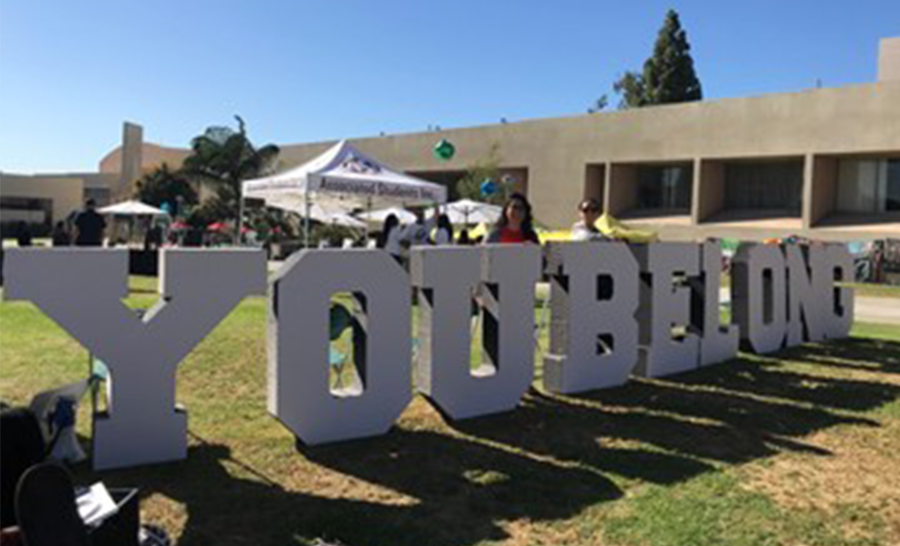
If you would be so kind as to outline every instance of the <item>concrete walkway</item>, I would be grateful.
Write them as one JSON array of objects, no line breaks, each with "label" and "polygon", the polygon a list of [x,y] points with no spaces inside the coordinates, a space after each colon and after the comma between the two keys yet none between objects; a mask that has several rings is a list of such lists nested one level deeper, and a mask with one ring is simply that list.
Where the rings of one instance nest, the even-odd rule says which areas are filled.
[{"label": "concrete walkway", "polygon": [[896,324],[900,328],[900,299],[896,298],[855,297],[855,320],[858,322],[864,322],[888,324]]}]

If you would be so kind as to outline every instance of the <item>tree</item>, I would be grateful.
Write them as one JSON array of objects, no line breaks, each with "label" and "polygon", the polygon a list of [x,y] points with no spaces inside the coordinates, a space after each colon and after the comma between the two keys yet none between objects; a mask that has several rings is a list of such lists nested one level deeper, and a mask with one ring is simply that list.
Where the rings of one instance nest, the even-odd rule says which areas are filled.
[{"label": "tree", "polygon": [[244,122],[240,116],[235,116],[238,123],[238,130],[219,126],[209,127],[204,134],[193,139],[191,143],[192,154],[186,158],[183,165],[183,171],[190,180],[210,188],[215,194],[203,203],[198,215],[206,221],[235,221],[235,240],[239,240],[240,226],[238,220],[240,209],[241,183],[245,180],[265,175],[272,171],[276,165],[279,149],[276,145],[269,144],[257,149],[251,142],[247,136]]},{"label": "tree", "polygon": [[607,94],[603,94],[589,107],[587,111],[589,114],[598,113],[604,110],[608,105],[608,98]]},{"label": "tree", "polygon": [[702,100],[702,87],[695,72],[686,33],[682,27],[677,12],[669,9],[655,44],[653,54],[644,64],[642,73],[627,71],[614,85],[614,91],[621,96],[620,108],[628,108]]},{"label": "tree", "polygon": [[619,106],[620,109],[629,108],[637,108],[647,105],[643,81],[641,75],[632,71],[627,71],[619,80],[614,83],[613,89],[621,98]]},{"label": "tree", "polygon": [[[181,172],[173,170],[164,162],[160,167],[146,174],[137,182],[134,197],[141,201],[160,208],[164,203],[168,203],[170,207],[176,207],[181,204],[192,205],[197,204],[198,198],[197,192],[188,180]],[[179,214],[183,214],[184,210],[175,210]]]},{"label": "tree", "polygon": [[[456,183],[456,191],[460,198],[465,198],[473,200],[496,204],[501,204],[506,200],[508,191],[506,184],[502,184],[500,178],[500,168],[501,160],[499,143],[493,142],[490,147],[487,154],[469,166],[465,175]],[[482,196],[481,187],[482,183],[490,178],[497,185],[498,191],[490,196]]]}]

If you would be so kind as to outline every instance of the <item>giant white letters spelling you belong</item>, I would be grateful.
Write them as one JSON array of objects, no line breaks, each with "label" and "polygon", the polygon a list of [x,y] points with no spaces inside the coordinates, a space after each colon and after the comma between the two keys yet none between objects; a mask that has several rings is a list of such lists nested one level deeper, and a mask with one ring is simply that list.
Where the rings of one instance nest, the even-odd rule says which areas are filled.
[{"label": "giant white letters spelling you belong", "polygon": [[550,348],[544,359],[543,385],[549,392],[574,393],[621,385],[626,382],[637,361],[638,353],[638,324],[635,315],[638,305],[638,265],[627,246],[618,242],[581,242],[577,243],[551,243],[545,246],[546,271],[550,277]]},{"label": "giant white letters spelling you belong", "polygon": [[[541,248],[535,245],[488,245],[483,247],[458,247],[414,248],[411,257],[411,277],[420,294],[419,348],[416,365],[416,385],[443,414],[452,419],[463,419],[514,409],[533,379],[534,286],[540,274]],[[473,292],[478,286],[481,306],[485,362],[474,371],[470,371],[470,314]]]},{"label": "giant white letters spelling you belong", "polygon": [[[269,305],[268,342],[269,384],[268,409],[305,444],[310,445],[377,435],[387,431],[410,401],[410,286],[407,275],[387,253],[379,250],[303,250],[286,262],[273,279]],[[365,341],[354,355],[362,382],[362,391],[352,396],[332,395],[329,385],[329,311],[332,295],[338,292],[351,292],[362,305],[363,316],[358,317]]]},{"label": "giant white letters spelling you belong", "polygon": [[11,250],[7,253],[5,298],[30,300],[109,367],[111,379],[109,416],[95,421],[93,459],[96,470],[183,459],[186,455],[186,414],[175,409],[175,385],[177,365],[246,295],[265,293],[265,257],[263,251],[167,249],[161,252],[161,300],[141,318],[122,303],[121,298],[127,297],[128,250],[74,249],[30,249]]},{"label": "giant white letters spelling you belong", "polygon": [[[120,302],[127,293],[127,251],[100,249],[11,249],[6,256],[6,299],[29,299],[110,367],[112,382],[110,416],[96,421],[93,459],[97,468],[121,467],[179,459],[186,455],[186,416],[175,409],[175,376],[178,363],[245,295],[264,292],[266,265],[262,251],[169,249],[162,252],[161,301],[141,319]],[[269,301],[269,409],[307,445],[376,435],[387,431],[410,400],[410,280],[404,271],[382,250],[307,250],[288,261],[272,282]],[[635,312],[637,269],[627,247],[619,243],[578,243],[548,247],[548,272],[552,279],[551,349],[545,361],[545,388],[568,393],[621,384],[634,361],[635,316],[639,324],[645,374],[659,377],[723,359],[733,354],[733,328],[720,328],[717,306],[719,252],[714,244],[698,245],[665,243],[631,247],[641,265],[640,308]],[[533,286],[541,271],[538,245],[490,245],[476,248],[416,248],[412,254],[412,281],[419,291],[422,316],[415,383],[447,417],[459,419],[514,409],[533,379]],[[853,296],[851,288],[833,286],[834,280],[851,280],[853,260],[843,245],[812,246],[806,255],[795,247],[741,245],[733,262],[732,296],[734,320],[748,349],[765,354],[802,339],[838,338],[847,335],[853,319]],[[364,387],[356,393],[332,393],[329,387],[329,304],[334,292],[352,292],[364,308],[357,331],[365,341],[354,355]],[[477,286],[483,320],[486,365],[470,372],[470,313],[473,288]],[[689,333],[680,342],[673,337],[673,326],[690,326],[704,335]],[[682,274],[696,287],[693,303],[687,288],[674,284]],[[703,267],[701,283],[690,281]]]}]

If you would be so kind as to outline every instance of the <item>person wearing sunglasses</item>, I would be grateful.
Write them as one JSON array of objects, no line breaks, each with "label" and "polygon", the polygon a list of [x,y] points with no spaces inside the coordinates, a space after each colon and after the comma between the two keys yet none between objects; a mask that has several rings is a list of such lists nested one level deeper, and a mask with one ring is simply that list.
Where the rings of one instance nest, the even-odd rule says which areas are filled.
[{"label": "person wearing sunglasses", "polygon": [[524,195],[517,193],[513,193],[503,206],[503,212],[488,237],[485,243],[531,243],[540,244],[537,234],[534,229],[531,208],[530,204]]},{"label": "person wearing sunglasses", "polygon": [[606,238],[595,225],[601,213],[600,204],[595,198],[587,198],[580,203],[578,208],[580,217],[579,221],[574,224],[571,229],[571,241],[583,241],[602,240]]}]

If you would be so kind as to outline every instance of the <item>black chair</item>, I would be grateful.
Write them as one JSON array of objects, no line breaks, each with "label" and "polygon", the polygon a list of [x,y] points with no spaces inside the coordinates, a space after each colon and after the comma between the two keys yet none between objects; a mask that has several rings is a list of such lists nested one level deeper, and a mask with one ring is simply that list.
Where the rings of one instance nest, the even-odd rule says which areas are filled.
[{"label": "black chair", "polygon": [[91,546],[88,530],[78,513],[74,488],[71,476],[65,468],[55,463],[40,463],[26,471],[19,483],[16,492],[16,511],[18,522],[25,544],[29,546]]},{"label": "black chair", "polygon": [[16,526],[15,501],[16,488],[21,478],[29,468],[45,459],[47,454],[47,449],[37,417],[28,408],[12,408],[4,405],[0,411],[0,461],[0,527]]}]

